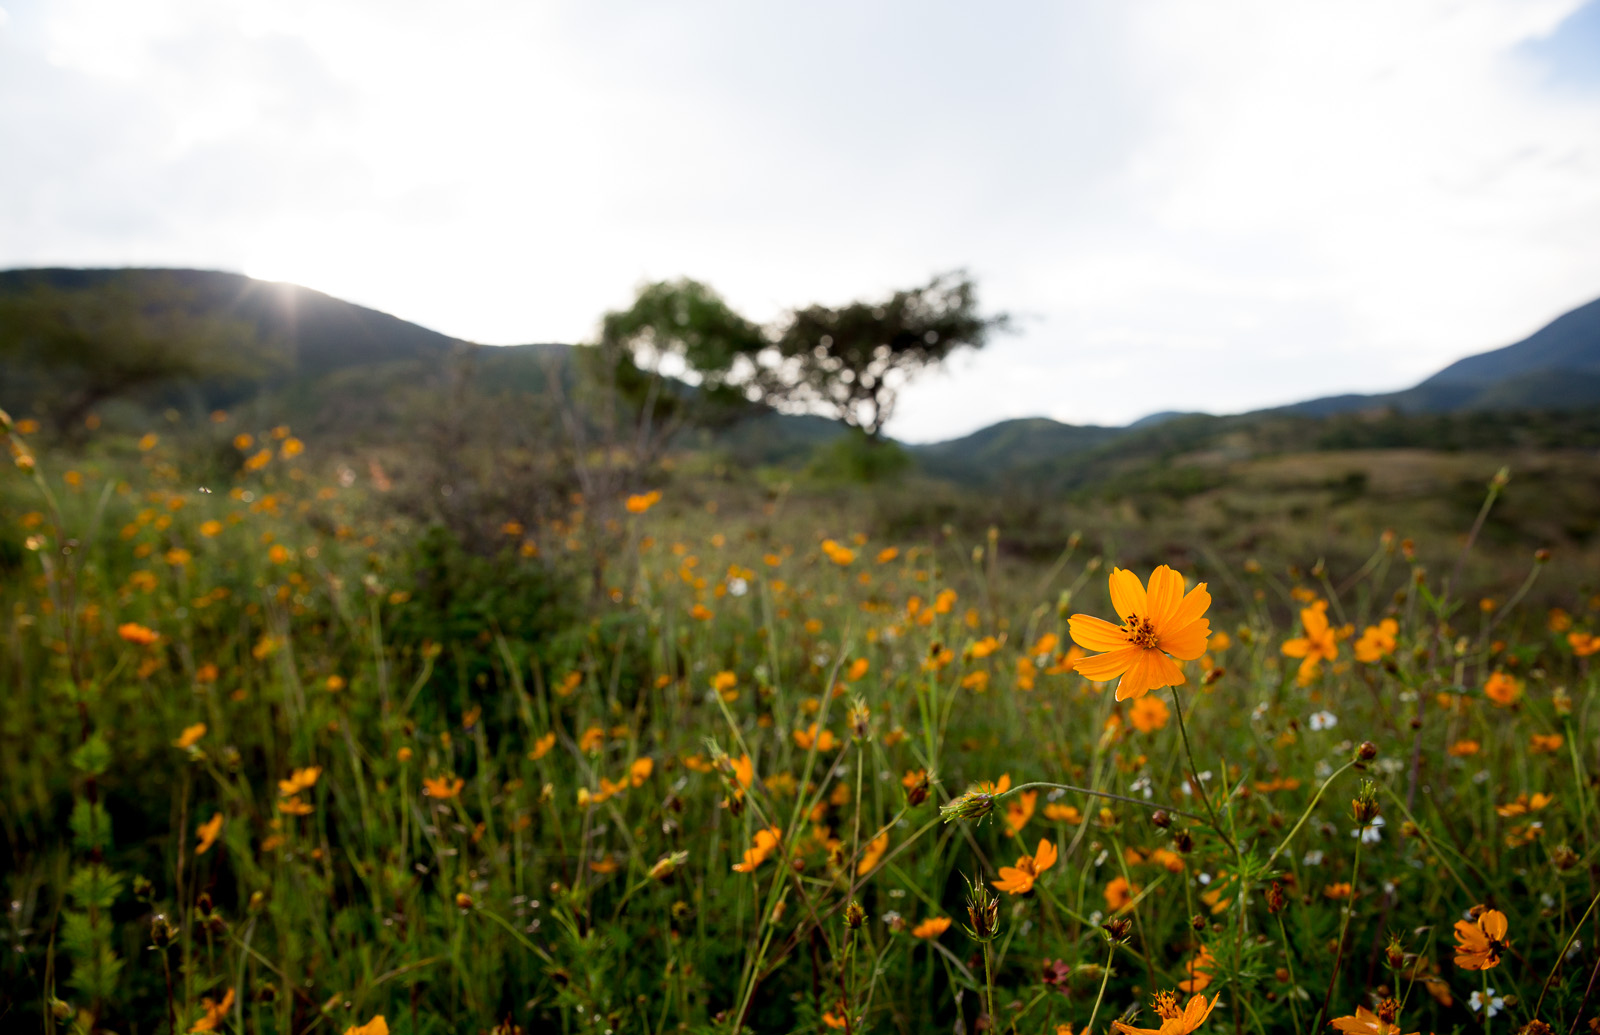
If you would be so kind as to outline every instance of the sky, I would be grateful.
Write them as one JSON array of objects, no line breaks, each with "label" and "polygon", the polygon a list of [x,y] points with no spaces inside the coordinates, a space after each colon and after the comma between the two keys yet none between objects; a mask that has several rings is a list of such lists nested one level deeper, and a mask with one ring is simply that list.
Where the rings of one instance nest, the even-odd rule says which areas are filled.
[{"label": "sky", "polygon": [[711,284],[748,317],[770,321],[791,307],[877,297],[956,268],[976,277],[985,307],[1012,314],[1014,330],[907,387],[889,432],[909,442],[944,440],[1011,416],[1118,425],[1161,410],[1236,412],[1333,393],[1403,388],[1458,357],[1509,343],[1600,293],[1600,0],[1154,0],[985,4],[946,2],[525,2],[378,0],[0,0],[0,265],[215,267],[311,287],[488,345],[591,339],[602,312],[626,306],[641,282],[687,275]]}]

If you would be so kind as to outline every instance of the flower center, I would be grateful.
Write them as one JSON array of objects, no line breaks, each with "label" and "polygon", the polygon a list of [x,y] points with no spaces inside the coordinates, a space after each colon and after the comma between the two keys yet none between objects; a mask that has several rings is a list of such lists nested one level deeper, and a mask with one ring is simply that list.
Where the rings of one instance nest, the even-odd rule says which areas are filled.
[{"label": "flower center", "polygon": [[1155,649],[1158,645],[1159,637],[1153,623],[1147,618],[1142,618],[1136,615],[1129,615],[1126,620],[1125,633],[1128,642],[1144,649]]},{"label": "flower center", "polygon": [[1167,991],[1162,991],[1155,994],[1153,998],[1153,1007],[1158,1016],[1166,1020],[1178,1018],[1181,1014],[1174,993]]}]

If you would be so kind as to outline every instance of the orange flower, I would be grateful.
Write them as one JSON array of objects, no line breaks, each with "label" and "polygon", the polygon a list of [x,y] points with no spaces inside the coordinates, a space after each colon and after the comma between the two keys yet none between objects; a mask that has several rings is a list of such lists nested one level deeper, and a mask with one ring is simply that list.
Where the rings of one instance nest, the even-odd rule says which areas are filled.
[{"label": "orange flower", "polygon": [[1031,855],[1024,855],[1019,858],[1015,867],[1001,867],[998,872],[1001,879],[991,882],[997,889],[1015,895],[1025,894],[1031,891],[1037,878],[1057,861],[1058,853],[1053,843],[1046,839],[1041,839],[1035,853]]},{"label": "orange flower", "polygon": [[1219,1000],[1221,995],[1211,997],[1209,1004],[1203,995],[1194,995],[1185,1006],[1179,1007],[1176,993],[1158,992],[1153,997],[1153,1008],[1163,1022],[1158,1029],[1137,1028],[1118,1020],[1113,1021],[1113,1028],[1123,1035],[1188,1035],[1199,1027],[1207,1019]]},{"label": "orange flower", "polygon": [[1303,685],[1307,684],[1319,673],[1321,660],[1333,661],[1337,658],[1339,640],[1348,637],[1354,629],[1350,626],[1335,629],[1329,625],[1326,615],[1327,601],[1319,601],[1299,613],[1306,636],[1286,641],[1282,646],[1282,653],[1286,656],[1303,659],[1298,671],[1298,680]]},{"label": "orange flower", "polygon": [[754,872],[779,846],[783,834],[780,828],[773,826],[768,828],[757,830],[753,836],[753,846],[743,852],[743,861],[732,866],[734,872],[747,873]]},{"label": "orange flower", "polygon": [[1582,657],[1591,656],[1600,651],[1600,635],[1574,631],[1567,634],[1567,640],[1575,656]]},{"label": "orange flower", "polygon": [[1350,882],[1336,882],[1325,886],[1323,893],[1328,899],[1339,900],[1350,898],[1353,892],[1353,888]]},{"label": "orange flower", "polygon": [[1188,979],[1179,983],[1177,987],[1181,991],[1187,993],[1197,993],[1202,991],[1212,983],[1213,977],[1211,970],[1216,961],[1207,947],[1202,946],[1198,955],[1185,965],[1189,975]]},{"label": "orange flower", "polygon": [[1515,800],[1504,805],[1497,806],[1496,811],[1502,818],[1510,818],[1541,810],[1549,806],[1554,800],[1554,795],[1540,792],[1534,794],[1531,798],[1525,793],[1519,794]]},{"label": "orange flower", "polygon": [[1131,884],[1124,876],[1118,876],[1109,882],[1103,892],[1108,909],[1114,912],[1123,912],[1130,908],[1135,897],[1143,889]]},{"label": "orange flower", "polygon": [[423,779],[424,788],[427,796],[442,800],[456,797],[464,787],[464,779],[457,777],[452,780],[449,775],[433,777],[427,777]]},{"label": "orange flower", "polygon": [[1478,741],[1470,739],[1464,739],[1451,744],[1447,749],[1448,754],[1454,757],[1465,757],[1478,754],[1481,749],[1481,745]]},{"label": "orange flower", "polygon": [[858,681],[866,675],[870,668],[870,663],[868,659],[864,658],[856,658],[851,664],[846,673],[846,677],[848,681],[853,682]]},{"label": "orange flower", "polygon": [[187,749],[197,743],[207,733],[207,725],[203,723],[197,723],[184,728],[179,737],[173,743],[177,748]]},{"label": "orange flower", "polygon": [[119,625],[118,634],[124,641],[141,646],[148,646],[160,639],[159,634],[153,630],[137,623],[130,622]]},{"label": "orange flower", "polygon": [[1005,828],[1008,837],[1015,837],[1020,833],[1023,827],[1034,815],[1038,795],[1038,791],[1024,791],[1009,800],[1006,807]]},{"label": "orange flower", "polygon": [[1130,722],[1139,732],[1148,734],[1166,727],[1170,714],[1169,708],[1160,697],[1147,696],[1137,700],[1131,707]]},{"label": "orange flower", "polygon": [[660,490],[653,490],[647,493],[630,495],[625,502],[625,507],[629,513],[638,514],[643,514],[661,500],[662,496]]},{"label": "orange flower", "polygon": [[220,1001],[215,1001],[209,998],[202,998],[201,1003],[204,1012],[188,1030],[192,1033],[203,1033],[217,1030],[233,1007],[235,996],[234,989],[228,988]]},{"label": "orange flower", "polygon": [[652,774],[654,767],[654,760],[649,757],[642,757],[635,760],[630,766],[629,781],[634,788],[641,787]]},{"label": "orange flower", "polygon": [[1509,707],[1520,697],[1522,690],[1521,681],[1497,669],[1489,676],[1484,685],[1484,695],[1498,706]]},{"label": "orange flower", "polygon": [[1081,824],[1083,820],[1080,810],[1075,806],[1056,803],[1045,804],[1044,811],[1045,817],[1050,820],[1075,825]]},{"label": "orange flower", "polygon": [[805,730],[795,729],[792,735],[797,746],[803,750],[809,751],[814,745],[819,752],[826,752],[832,750],[838,745],[838,741],[830,731],[824,729],[819,733],[817,724],[813,723]]},{"label": "orange flower", "polygon": [[754,772],[753,763],[748,754],[744,754],[738,759],[729,760],[735,782],[735,796],[741,799],[754,780]]},{"label": "orange flower", "polygon": [[935,939],[944,933],[950,926],[952,922],[949,917],[931,917],[916,925],[911,932],[914,937],[925,939]]},{"label": "orange flower", "polygon": [[383,1015],[377,1015],[364,1024],[350,1026],[343,1035],[389,1035],[389,1030]]},{"label": "orange flower", "polygon": [[840,566],[847,566],[855,560],[855,552],[831,539],[825,539],[821,545],[822,550],[832,562]]},{"label": "orange flower", "polygon": [[535,761],[543,758],[554,746],[556,739],[555,733],[551,731],[535,740],[533,748],[528,754],[529,759]]},{"label": "orange flower", "polygon": [[1151,573],[1148,592],[1136,575],[1124,569],[1114,569],[1108,580],[1112,602],[1124,624],[1120,627],[1083,613],[1072,616],[1069,623],[1071,638],[1087,650],[1105,652],[1079,661],[1075,669],[1091,681],[1102,682],[1121,676],[1116,693],[1118,701],[1138,697],[1153,689],[1184,684],[1185,678],[1175,660],[1195,660],[1205,652],[1210,622],[1203,617],[1212,600],[1203,582],[1185,596],[1183,576],[1164,564]]},{"label": "orange flower", "polygon": [[322,770],[317,765],[293,770],[289,779],[278,781],[281,796],[288,797],[296,795],[313,787],[316,783]]},{"label": "orange flower", "polygon": [[1380,1005],[1380,1014],[1375,1014],[1359,1005],[1353,1015],[1331,1019],[1328,1024],[1345,1035],[1400,1035],[1402,1028],[1392,1020],[1396,1012],[1393,1001],[1387,1001]]},{"label": "orange flower", "polygon": [[700,621],[704,621],[709,620],[712,616],[712,612],[702,604],[696,603],[691,608],[689,613],[691,618]]},{"label": "orange flower", "polygon": [[1530,753],[1552,753],[1561,749],[1564,743],[1563,734],[1535,734],[1530,735],[1529,747]]},{"label": "orange flower", "polygon": [[212,818],[197,828],[198,842],[195,855],[205,854],[213,845],[220,834],[225,819],[221,812],[216,812]]},{"label": "orange flower", "polygon": [[1473,922],[1462,920],[1455,923],[1456,950],[1455,963],[1463,969],[1482,970],[1490,969],[1498,965],[1502,954],[1509,945],[1505,937],[1508,929],[1507,917],[1500,910],[1484,910]]},{"label": "orange flower", "polygon": [[884,832],[877,837],[864,848],[856,870],[858,876],[866,875],[878,865],[887,850],[889,843],[888,833]]},{"label": "orange flower", "polygon": [[879,564],[884,564],[894,561],[899,555],[899,550],[895,547],[887,547],[879,551],[876,559]]},{"label": "orange flower", "polygon": [[1376,626],[1367,626],[1361,637],[1354,645],[1354,651],[1358,661],[1365,663],[1373,663],[1394,652],[1399,628],[1397,621],[1391,618],[1385,618]]},{"label": "orange flower", "polygon": [[598,726],[588,727],[579,739],[578,744],[580,751],[586,754],[599,751],[603,746],[605,738],[604,729]]},{"label": "orange flower", "polygon": [[291,815],[307,815],[311,813],[314,807],[310,804],[301,800],[297,794],[277,803],[277,807],[280,812]]}]

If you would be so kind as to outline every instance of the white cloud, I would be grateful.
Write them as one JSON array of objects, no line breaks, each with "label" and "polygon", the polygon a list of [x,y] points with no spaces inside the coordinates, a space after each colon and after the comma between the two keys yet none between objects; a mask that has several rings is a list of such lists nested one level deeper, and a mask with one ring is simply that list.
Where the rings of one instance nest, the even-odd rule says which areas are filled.
[{"label": "white cloud", "polygon": [[307,0],[65,0],[16,5],[0,28],[0,136],[15,159],[0,164],[0,264],[164,263],[232,268],[310,285],[464,337],[493,342],[579,339],[642,278],[696,275],[763,319],[792,304],[880,293],[959,265],[973,270],[989,303],[1019,313],[1021,332],[913,387],[892,430],[914,440],[961,433],[1008,415],[1118,424],[1157,409],[1235,410],[1345,390],[1399,387],[1464,353],[1506,343],[1600,291],[1600,91],[1552,90],[1525,44],[1554,33],[1577,0],[1418,2],[1009,5],[823,3],[803,9],[725,4],[312,3]]}]

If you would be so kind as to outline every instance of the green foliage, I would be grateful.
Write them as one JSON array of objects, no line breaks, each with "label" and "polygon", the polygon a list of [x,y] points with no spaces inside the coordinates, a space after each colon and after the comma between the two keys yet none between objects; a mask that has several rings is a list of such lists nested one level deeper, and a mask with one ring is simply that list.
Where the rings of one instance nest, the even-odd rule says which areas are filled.
[{"label": "green foliage", "polygon": [[108,743],[97,730],[71,753],[70,760],[75,768],[92,776],[97,776],[104,773],[112,761],[112,753]]},{"label": "green foliage", "polygon": [[79,799],[74,805],[68,825],[74,836],[74,846],[85,852],[103,851],[111,846],[111,820],[104,806],[98,803],[91,803],[85,799]]},{"label": "green foliage", "polygon": [[914,465],[912,457],[904,448],[892,440],[874,439],[859,431],[853,431],[817,449],[809,466],[810,473],[821,479],[863,484],[894,481],[906,475]]},{"label": "green foliage", "polygon": [[983,347],[990,332],[1005,326],[1006,316],[980,316],[974,282],[961,272],[937,276],[924,286],[894,292],[886,301],[856,302],[837,308],[815,305],[794,311],[776,337],[773,360],[765,361],[753,381],[767,402],[823,413],[877,439],[893,414],[899,391],[913,376],[944,361],[955,349]]},{"label": "green foliage", "polygon": [[60,946],[73,963],[69,983],[80,995],[93,1000],[109,1000],[114,996],[124,962],[113,949],[115,931],[111,910],[122,890],[122,879],[102,864],[89,864],[75,869],[65,890],[72,905],[61,912]]}]

